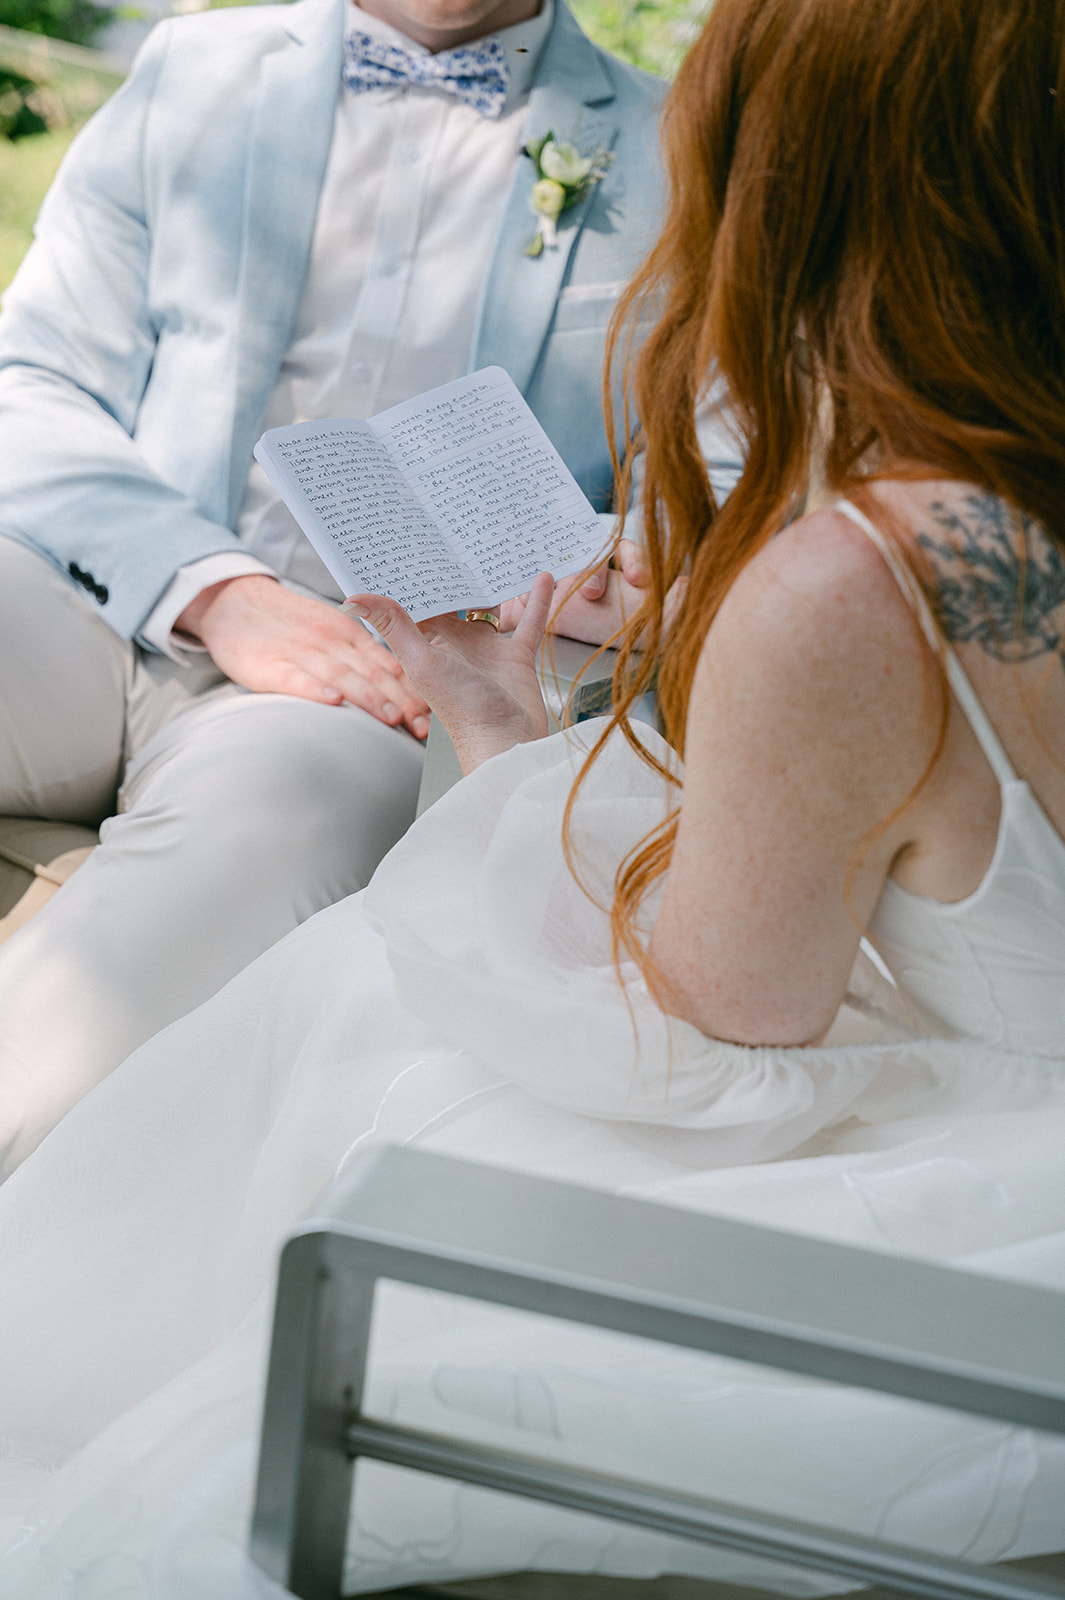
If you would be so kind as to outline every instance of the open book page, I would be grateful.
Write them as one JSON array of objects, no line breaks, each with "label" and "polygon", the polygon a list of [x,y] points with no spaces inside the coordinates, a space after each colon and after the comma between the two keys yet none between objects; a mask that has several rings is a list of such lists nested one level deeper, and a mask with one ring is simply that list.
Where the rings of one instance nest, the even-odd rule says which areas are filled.
[{"label": "open book page", "polygon": [[329,419],[269,430],[255,447],[255,456],[343,591],[384,593],[401,602],[415,620],[472,605],[492,605],[527,590],[538,571],[549,570],[559,579],[580,571],[598,555],[604,542],[599,520],[507,373],[490,368],[443,386],[369,420]]},{"label": "open book page", "polygon": [[601,550],[604,534],[594,511],[507,373],[497,367],[483,369],[371,418],[370,426],[387,444],[411,486],[431,514],[447,545],[469,570],[473,587],[463,604],[492,605],[527,590],[538,571],[550,570],[558,579],[581,571]]},{"label": "open book page", "polygon": [[333,419],[271,430],[255,447],[255,455],[344,594],[367,592],[402,597],[415,614],[426,617],[449,607],[438,602],[441,593],[462,595],[469,588],[470,576],[450,557],[426,511],[397,472],[390,455],[365,421]]}]

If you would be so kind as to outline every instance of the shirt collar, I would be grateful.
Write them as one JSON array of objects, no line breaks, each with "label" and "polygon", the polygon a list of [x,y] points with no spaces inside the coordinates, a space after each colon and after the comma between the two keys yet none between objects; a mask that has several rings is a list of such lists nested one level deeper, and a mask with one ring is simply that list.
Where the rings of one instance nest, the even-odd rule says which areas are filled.
[{"label": "shirt collar", "polygon": [[[542,8],[535,17],[487,36],[495,38],[504,50],[509,73],[509,84],[505,111],[509,112],[528,97],[553,19],[554,0],[543,0]],[[412,54],[428,54],[426,47],[408,37],[395,28],[352,3],[348,6],[345,33],[349,35],[356,31],[364,32],[383,42],[396,45]]]}]

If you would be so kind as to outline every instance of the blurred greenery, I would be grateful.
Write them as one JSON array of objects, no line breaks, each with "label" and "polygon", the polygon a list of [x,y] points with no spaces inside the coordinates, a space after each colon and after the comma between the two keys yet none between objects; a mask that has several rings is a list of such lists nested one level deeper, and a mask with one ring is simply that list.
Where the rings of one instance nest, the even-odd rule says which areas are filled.
[{"label": "blurred greenery", "polygon": [[[46,126],[46,130],[13,141],[0,136],[0,289],[6,287],[28,247],[40,202],[76,129],[111,94],[123,77],[122,65],[99,52],[56,41],[44,35],[16,31],[0,26],[0,73],[32,81],[34,88],[24,96],[29,108]],[[3,102],[0,98],[0,134],[4,133]],[[13,101],[8,114],[18,115]]]},{"label": "blurred greenery", "polygon": [[80,45],[89,45],[116,14],[115,8],[89,0],[0,0],[0,25],[25,32],[44,35]]},{"label": "blurred greenery", "polygon": [[38,91],[38,86],[34,80],[0,65],[0,135],[11,142],[46,130],[48,123],[33,103]]},{"label": "blurred greenery", "polygon": [[73,128],[68,126],[14,143],[0,139],[0,287],[7,287],[31,241],[33,223],[42,197],[73,134]]},{"label": "blurred greenery", "polygon": [[642,68],[663,77],[674,77],[684,55],[698,33],[707,14],[711,0],[569,0],[572,9],[585,32],[605,49]]}]

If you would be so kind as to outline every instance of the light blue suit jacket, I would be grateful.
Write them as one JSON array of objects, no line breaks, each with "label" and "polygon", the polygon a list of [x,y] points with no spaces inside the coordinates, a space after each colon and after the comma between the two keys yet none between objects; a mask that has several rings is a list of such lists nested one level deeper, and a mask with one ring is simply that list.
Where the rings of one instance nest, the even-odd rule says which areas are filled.
[{"label": "light blue suit jacket", "polygon": [[[6,299],[0,323],[0,530],[39,549],[84,588],[117,633],[133,637],[179,566],[209,554],[242,548],[231,531],[264,410],[289,341],[307,263],[331,132],[342,44],[343,0],[297,0],[296,4],[220,10],[167,22],[152,33],[128,81],[76,140],[42,209],[36,239]],[[614,149],[615,163],[589,200],[563,215],[559,249],[532,260],[523,254],[535,222],[527,204],[534,169],[520,158],[482,300],[470,368],[500,364],[511,373],[597,509],[608,504],[611,476],[600,398],[603,333],[618,291],[654,238],[662,195],[656,148],[658,106],[664,85],[602,53],[586,39],[560,1],[530,99],[527,131]]]}]

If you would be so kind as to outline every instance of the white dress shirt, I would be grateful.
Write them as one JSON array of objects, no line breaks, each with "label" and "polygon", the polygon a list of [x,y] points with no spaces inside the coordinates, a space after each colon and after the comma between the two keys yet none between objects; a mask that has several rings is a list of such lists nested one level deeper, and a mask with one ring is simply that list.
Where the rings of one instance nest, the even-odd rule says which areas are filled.
[{"label": "white dress shirt", "polygon": [[[331,416],[364,418],[467,373],[487,270],[523,140],[529,92],[552,19],[552,0],[547,0],[538,16],[494,35],[504,50],[511,80],[499,120],[490,120],[440,89],[415,86],[352,91],[341,82],[308,269],[290,343],[263,419],[263,429]],[[252,462],[235,530],[249,552],[212,555],[179,570],[142,628],[140,637],[179,661],[200,648],[171,631],[177,617],[198,593],[212,584],[248,573],[271,573],[297,589],[332,599],[342,598],[336,585],[257,464]],[[352,4],[347,25],[420,55],[426,48]],[[530,238],[536,225],[530,210]]]}]

